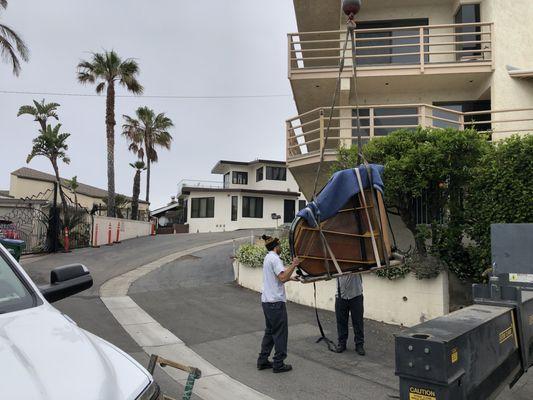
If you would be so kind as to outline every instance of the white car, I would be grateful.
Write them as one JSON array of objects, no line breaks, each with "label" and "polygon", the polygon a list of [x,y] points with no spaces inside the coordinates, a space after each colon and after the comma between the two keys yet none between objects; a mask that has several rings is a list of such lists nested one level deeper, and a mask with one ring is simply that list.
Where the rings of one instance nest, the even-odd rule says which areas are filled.
[{"label": "white car", "polygon": [[98,337],[78,327],[73,321],[49,304],[93,286],[92,278],[87,268],[80,264],[58,267],[52,271],[50,285],[38,288],[6,249],[0,245],[0,399],[43,400],[152,400],[160,399],[160,389],[147,370],[118,348]]}]

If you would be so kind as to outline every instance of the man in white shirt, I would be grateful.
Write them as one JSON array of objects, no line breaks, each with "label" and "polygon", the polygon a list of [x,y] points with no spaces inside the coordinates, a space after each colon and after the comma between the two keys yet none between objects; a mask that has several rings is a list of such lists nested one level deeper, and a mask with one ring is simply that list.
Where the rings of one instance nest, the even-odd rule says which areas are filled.
[{"label": "man in white shirt", "polygon": [[[263,236],[268,253],[264,259],[263,268],[263,289],[261,298],[266,327],[264,336],[262,340],[261,349],[257,363],[257,368],[261,370],[272,368],[274,373],[280,373],[292,370],[292,366],[284,363],[287,353],[288,331],[288,320],[286,308],[286,297],[284,284],[290,280],[293,273],[299,263],[299,259],[294,259],[291,266],[285,267],[280,257],[281,252],[281,248],[279,239],[264,235]],[[273,348],[275,348],[275,352],[272,363],[268,359]]]}]

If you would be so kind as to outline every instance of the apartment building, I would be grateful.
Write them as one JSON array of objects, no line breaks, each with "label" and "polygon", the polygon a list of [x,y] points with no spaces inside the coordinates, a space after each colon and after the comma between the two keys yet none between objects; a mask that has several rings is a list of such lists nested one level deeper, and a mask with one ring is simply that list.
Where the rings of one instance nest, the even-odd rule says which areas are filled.
[{"label": "apartment building", "polygon": [[284,161],[258,160],[247,162],[221,160],[214,167],[211,172],[222,176],[220,184],[184,182],[178,189],[178,197],[185,210],[186,220],[190,233],[230,231],[241,229],[273,228],[293,221],[297,210],[305,207],[306,201],[300,192],[297,184]]},{"label": "apartment building", "polygon": [[[324,138],[346,33],[346,17],[341,10],[341,0],[294,0],[298,32],[288,34],[288,75],[299,115],[286,120],[286,145],[288,166],[305,195],[310,198],[320,152],[325,145],[325,163],[334,161],[339,147],[355,145],[358,134],[365,140],[388,134],[395,129],[421,126],[471,128],[490,133],[494,141],[516,133],[525,134],[533,131],[533,31],[529,25],[533,17],[532,0],[389,0],[363,0],[361,11],[356,17],[357,26],[355,46],[356,64],[353,69],[350,42],[345,57],[346,66],[340,84],[340,93],[335,107],[328,142]],[[360,130],[356,128],[356,103],[359,107]],[[354,68],[357,74],[356,85],[352,77]],[[320,183],[324,183],[328,176],[324,172]]]}]

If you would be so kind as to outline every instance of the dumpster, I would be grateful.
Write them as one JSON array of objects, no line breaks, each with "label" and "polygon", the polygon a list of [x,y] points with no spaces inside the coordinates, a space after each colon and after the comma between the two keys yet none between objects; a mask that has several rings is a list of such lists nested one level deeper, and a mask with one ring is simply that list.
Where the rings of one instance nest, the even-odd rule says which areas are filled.
[{"label": "dumpster", "polygon": [[14,239],[0,238],[0,244],[2,244],[14,257],[17,261],[19,261],[23,250],[25,246],[25,242],[22,240]]}]

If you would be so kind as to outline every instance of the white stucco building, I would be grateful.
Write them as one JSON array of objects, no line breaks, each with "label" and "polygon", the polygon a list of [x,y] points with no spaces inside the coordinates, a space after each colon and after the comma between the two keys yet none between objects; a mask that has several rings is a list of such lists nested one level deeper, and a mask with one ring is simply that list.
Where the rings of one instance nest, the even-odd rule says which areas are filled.
[{"label": "white stucco building", "polygon": [[241,229],[272,228],[283,224],[292,222],[297,211],[305,206],[306,200],[300,192],[297,184],[284,161],[258,160],[247,162],[220,160],[211,171],[214,174],[219,174],[223,177],[219,185],[184,183],[178,190],[178,195],[186,210],[186,221],[190,233],[230,231]]},{"label": "white stucco building", "polygon": [[[345,57],[346,67],[342,75],[339,95],[328,140],[324,140],[346,32],[346,17],[341,10],[342,0],[293,0],[298,32],[288,34],[288,75],[299,115],[287,119],[287,165],[305,195],[310,196],[321,150],[325,147],[325,163],[335,160],[338,148],[356,143],[356,103],[359,107],[362,138],[366,140],[385,135],[400,128],[433,127],[473,128],[490,133],[494,141],[516,134],[533,133],[533,30],[530,22],[533,18],[533,4],[531,0],[363,0],[360,13],[356,17],[357,26],[355,46],[358,84],[354,86],[350,43]],[[327,180],[327,167],[322,169],[321,185]]]}]

